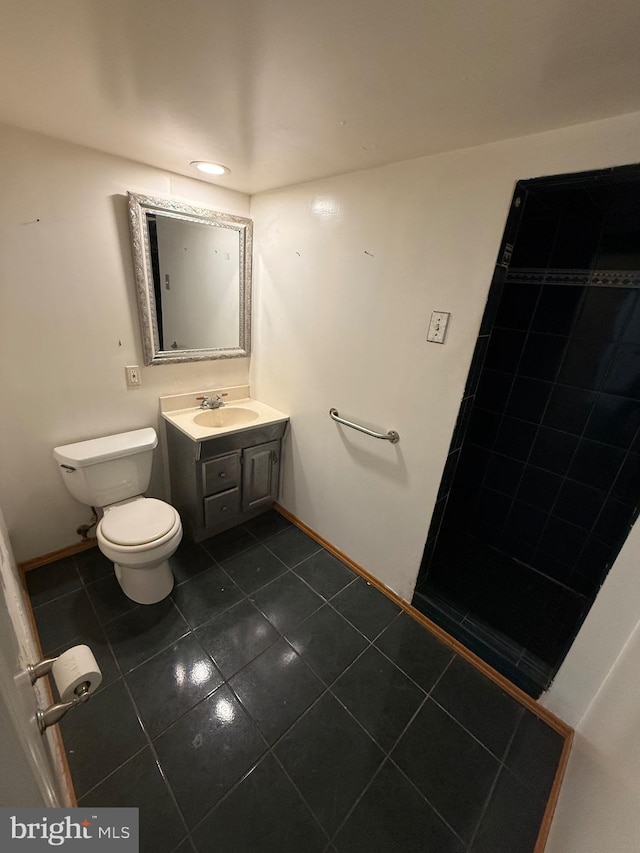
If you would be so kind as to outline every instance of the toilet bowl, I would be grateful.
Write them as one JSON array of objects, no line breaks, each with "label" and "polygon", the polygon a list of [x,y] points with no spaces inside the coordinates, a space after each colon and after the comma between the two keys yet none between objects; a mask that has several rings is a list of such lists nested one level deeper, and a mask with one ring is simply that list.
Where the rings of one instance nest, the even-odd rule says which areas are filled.
[{"label": "toilet bowl", "polygon": [[67,488],[81,502],[98,509],[102,516],[97,526],[96,534],[99,550],[113,562],[116,577],[125,595],[138,604],[152,604],[162,600],[172,592],[174,579],[168,562],[182,539],[182,526],[178,512],[169,503],[153,498],[146,498],[142,493],[148,486],[151,473],[152,451],[157,445],[157,436],[152,427],[76,443],[55,448],[54,455]]},{"label": "toilet bowl", "polygon": [[174,578],[168,562],[180,543],[183,533],[180,517],[174,508],[160,500],[140,496],[105,508],[103,517],[98,524],[96,534],[100,551],[114,563],[116,577],[124,593],[135,602],[142,604],[156,603],[169,595],[173,588]]}]

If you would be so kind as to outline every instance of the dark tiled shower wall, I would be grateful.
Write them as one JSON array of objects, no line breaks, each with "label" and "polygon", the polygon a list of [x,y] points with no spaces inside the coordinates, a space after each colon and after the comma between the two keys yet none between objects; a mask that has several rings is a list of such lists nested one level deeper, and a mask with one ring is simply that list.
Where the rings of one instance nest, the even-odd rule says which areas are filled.
[{"label": "dark tiled shower wall", "polygon": [[579,593],[590,596],[596,592],[635,519],[640,471],[640,292],[637,288],[527,283],[519,282],[517,274],[508,274],[473,404],[464,447],[449,496],[447,520]]},{"label": "dark tiled shower wall", "polygon": [[508,262],[511,268],[559,269],[580,271],[593,270],[640,270],[640,170],[637,165],[591,173],[519,182],[514,205],[522,214],[509,223],[505,241],[514,245]]},{"label": "dark tiled shower wall", "polygon": [[[511,610],[522,635],[526,606],[517,606],[521,588],[546,601],[539,614],[542,622],[562,599],[571,612],[572,637],[636,518],[640,479],[640,168],[633,166],[594,173],[519,183],[515,194],[427,540],[418,585],[418,592],[446,577],[445,592],[462,583],[467,600],[480,594],[500,601],[500,627]],[[477,569],[485,560],[467,555],[485,553],[487,545],[500,566],[500,552],[513,558],[505,566],[499,589],[487,589],[487,570]],[[466,554],[457,570],[446,542],[457,542]]]}]

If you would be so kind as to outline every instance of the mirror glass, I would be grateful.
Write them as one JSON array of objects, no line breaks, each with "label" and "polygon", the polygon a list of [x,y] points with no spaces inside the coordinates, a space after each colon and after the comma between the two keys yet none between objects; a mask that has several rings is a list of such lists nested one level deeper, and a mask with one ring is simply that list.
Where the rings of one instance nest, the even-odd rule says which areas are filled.
[{"label": "mirror glass", "polygon": [[250,350],[251,271],[252,220],[175,201],[129,193],[129,209],[138,302],[145,360],[149,364],[247,356]]}]

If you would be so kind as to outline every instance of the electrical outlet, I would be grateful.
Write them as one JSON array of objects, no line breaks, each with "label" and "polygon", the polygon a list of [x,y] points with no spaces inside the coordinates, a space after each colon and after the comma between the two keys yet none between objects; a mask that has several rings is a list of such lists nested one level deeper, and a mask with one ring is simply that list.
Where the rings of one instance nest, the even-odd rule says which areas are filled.
[{"label": "electrical outlet", "polygon": [[126,366],[125,370],[126,374],[126,383],[128,387],[137,387],[141,385],[141,377],[140,370],[139,366],[135,365],[133,366]]},{"label": "electrical outlet", "polygon": [[443,344],[450,316],[450,312],[444,312],[434,311],[432,313],[429,327],[427,335],[427,341]]}]

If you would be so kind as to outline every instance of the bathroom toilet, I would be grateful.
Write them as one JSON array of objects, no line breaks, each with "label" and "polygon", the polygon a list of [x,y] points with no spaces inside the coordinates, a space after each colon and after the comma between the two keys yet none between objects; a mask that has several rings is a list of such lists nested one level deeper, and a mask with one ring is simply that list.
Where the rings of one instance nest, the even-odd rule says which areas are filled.
[{"label": "bathroom toilet", "polygon": [[151,474],[153,451],[159,442],[154,428],[146,428],[57,447],[53,452],[66,486],[76,499],[102,513],[96,532],[99,549],[114,563],[116,577],[125,595],[139,604],[154,604],[170,594],[175,582],[168,561],[182,540],[182,527],[179,513],[166,502],[152,498],[145,498],[143,494],[148,487]]}]

